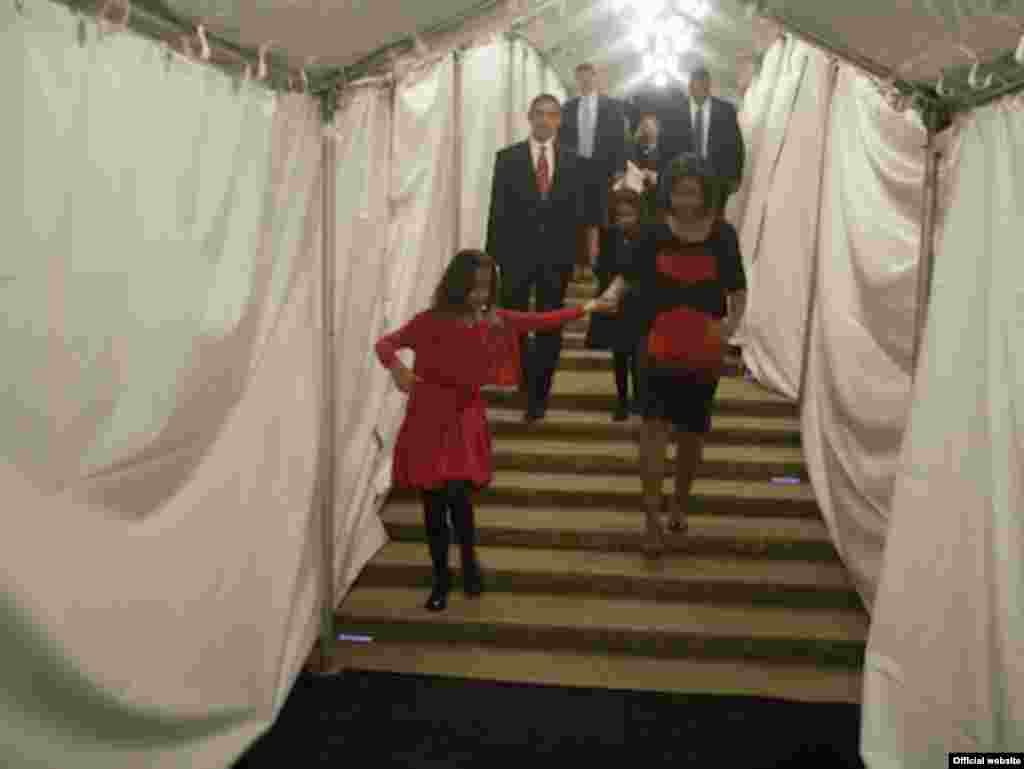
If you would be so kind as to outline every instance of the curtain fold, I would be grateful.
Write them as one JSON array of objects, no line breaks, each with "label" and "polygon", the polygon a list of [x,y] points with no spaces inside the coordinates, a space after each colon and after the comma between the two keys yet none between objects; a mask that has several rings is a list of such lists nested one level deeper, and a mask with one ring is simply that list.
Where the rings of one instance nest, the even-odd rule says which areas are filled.
[{"label": "curtain fold", "polygon": [[812,296],[812,281],[818,243],[816,239],[821,201],[821,177],[826,155],[828,123],[836,70],[825,54],[797,40],[790,45],[787,67],[790,75],[784,80],[776,102],[793,105],[777,149],[772,142],[766,151],[778,155],[771,173],[760,167],[754,194],[761,202],[760,225],[754,252],[750,255],[747,276],[749,298],[742,331],[743,355],[746,366],[760,382],[794,400],[798,399],[808,310]]},{"label": "curtain fold", "polygon": [[271,724],[317,635],[318,549],[315,499],[320,389],[321,130],[317,103],[303,96],[281,96],[234,82],[215,70],[166,55],[152,43],[125,33],[98,39],[94,22],[85,22],[86,42],[79,45],[76,15],[44,0],[26,0],[23,16],[9,4],[0,6],[0,82],[5,93],[21,95],[0,143],[2,226],[7,244],[0,261],[0,345],[8,362],[0,375],[0,450],[6,536],[0,538],[1,651],[6,671],[0,699],[0,763],[7,767],[225,767]]},{"label": "curtain fold", "polygon": [[828,161],[823,192],[820,238],[819,299],[814,317],[802,425],[804,451],[815,491],[832,537],[867,607],[873,604],[892,501],[893,486],[899,467],[899,454],[911,399],[912,353],[924,164],[925,131],[914,113],[894,113],[869,79],[844,66],[839,73],[833,100]]},{"label": "curtain fold", "polygon": [[938,241],[930,309],[892,501],[892,513],[866,657],[861,750],[868,767],[927,767],[945,761],[948,751],[1019,751],[1024,741],[1024,611],[1020,598],[1024,577],[1024,403],[1024,280],[1020,257],[1024,225],[1024,111],[1006,102],[977,110],[963,122],[950,183],[950,198]]}]

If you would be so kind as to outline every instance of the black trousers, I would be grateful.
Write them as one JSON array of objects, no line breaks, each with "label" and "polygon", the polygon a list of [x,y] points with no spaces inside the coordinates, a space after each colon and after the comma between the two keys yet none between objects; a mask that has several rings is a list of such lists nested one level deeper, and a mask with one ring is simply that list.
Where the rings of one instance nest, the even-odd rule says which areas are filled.
[{"label": "black trousers", "polygon": [[[502,270],[502,290],[501,303],[504,308],[519,311],[528,311],[531,290],[536,288],[536,311],[541,312],[562,309],[573,268],[572,264],[562,265],[537,264],[528,266],[509,266]],[[554,373],[559,361],[562,345],[562,329],[552,331],[535,333],[532,348],[528,343],[528,337],[521,338],[522,362],[522,379],[526,388],[529,409],[545,409],[552,386]]]},{"label": "black trousers", "polygon": [[447,586],[450,582],[450,573],[448,567],[448,557],[451,535],[448,520],[449,512],[457,543],[460,545],[463,574],[477,575],[479,570],[475,554],[476,535],[473,509],[470,496],[472,487],[469,481],[450,481],[442,488],[434,490],[423,490],[424,517],[435,582]]}]

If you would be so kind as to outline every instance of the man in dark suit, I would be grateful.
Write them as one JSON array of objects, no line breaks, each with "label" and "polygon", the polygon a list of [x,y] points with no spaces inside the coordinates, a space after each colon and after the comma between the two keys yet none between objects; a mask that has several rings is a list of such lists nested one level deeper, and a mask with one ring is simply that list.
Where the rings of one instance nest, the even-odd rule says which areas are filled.
[{"label": "man in dark suit", "polygon": [[[577,66],[575,73],[579,96],[565,103],[562,112],[562,124],[559,135],[563,145],[574,148],[580,157],[585,159],[589,169],[588,193],[592,198],[589,204],[597,211],[604,213],[608,211],[609,189],[612,178],[625,170],[628,153],[626,134],[628,125],[624,105],[619,101],[599,94],[597,85],[598,73],[593,64],[585,62]],[[592,264],[597,255],[599,236],[597,228],[589,228],[584,235],[586,260]],[[601,225],[606,223],[602,217]]]},{"label": "man in dark suit", "polygon": [[[523,311],[528,309],[531,289],[536,289],[536,310],[545,311],[563,308],[568,281],[573,271],[578,233],[581,226],[597,226],[597,217],[586,194],[586,171],[577,154],[557,141],[562,112],[558,98],[544,93],[533,100],[529,114],[531,133],[528,139],[500,150],[496,157],[486,248],[498,265],[501,277],[501,303],[504,308]],[[523,382],[527,395],[526,421],[533,422],[544,417],[562,343],[561,330],[536,334],[532,351],[522,339]]]},{"label": "man in dark suit", "polygon": [[691,152],[695,153],[708,162],[714,172],[725,181],[730,195],[738,189],[743,174],[745,157],[744,143],[738,123],[736,108],[731,104],[710,95],[711,79],[708,70],[699,66],[691,74],[688,89],[688,97],[683,107],[682,124],[684,128],[681,135],[666,148],[670,153],[670,160],[680,154]]}]

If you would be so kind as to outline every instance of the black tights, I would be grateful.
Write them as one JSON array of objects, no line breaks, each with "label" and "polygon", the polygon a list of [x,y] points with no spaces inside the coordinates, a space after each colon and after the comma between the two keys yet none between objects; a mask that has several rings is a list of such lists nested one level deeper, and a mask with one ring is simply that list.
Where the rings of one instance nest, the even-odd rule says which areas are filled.
[{"label": "black tights", "polygon": [[448,513],[450,512],[456,540],[460,546],[463,575],[477,576],[478,566],[475,555],[475,533],[474,512],[470,497],[472,487],[469,481],[450,481],[438,489],[426,489],[422,491],[425,523],[435,580],[447,584],[451,578],[448,569],[448,553],[450,542],[450,532],[448,524]]},{"label": "black tights", "polygon": [[640,399],[639,386],[640,382],[637,356],[633,350],[625,351],[615,350],[613,354],[616,386],[619,404],[623,406],[628,405],[629,388],[628,384],[630,376],[632,376],[634,399]]}]

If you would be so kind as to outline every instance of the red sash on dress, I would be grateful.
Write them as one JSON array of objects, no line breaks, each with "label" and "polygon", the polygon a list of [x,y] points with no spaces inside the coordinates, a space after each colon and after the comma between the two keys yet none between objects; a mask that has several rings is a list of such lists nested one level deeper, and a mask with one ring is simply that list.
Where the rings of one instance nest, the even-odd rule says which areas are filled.
[{"label": "red sash on dress", "polygon": [[[725,348],[721,331],[721,323],[711,315],[689,307],[678,307],[658,314],[653,323],[647,339],[648,353],[658,367],[670,368],[717,376],[724,366]],[[717,278],[717,265],[714,255],[701,247],[688,252],[662,251],[656,255],[657,272],[683,285]]]}]

